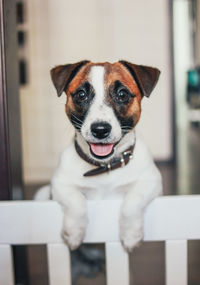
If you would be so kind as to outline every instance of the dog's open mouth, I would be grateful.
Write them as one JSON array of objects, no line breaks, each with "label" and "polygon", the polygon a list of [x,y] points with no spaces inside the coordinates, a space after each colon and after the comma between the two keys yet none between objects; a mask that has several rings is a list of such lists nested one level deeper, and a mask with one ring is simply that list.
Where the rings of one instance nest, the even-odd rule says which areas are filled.
[{"label": "dog's open mouth", "polygon": [[98,143],[100,144],[90,143],[89,142],[91,154],[92,153],[94,156],[103,159],[101,158],[105,158],[109,156],[113,153],[114,149],[114,143],[108,144]]}]

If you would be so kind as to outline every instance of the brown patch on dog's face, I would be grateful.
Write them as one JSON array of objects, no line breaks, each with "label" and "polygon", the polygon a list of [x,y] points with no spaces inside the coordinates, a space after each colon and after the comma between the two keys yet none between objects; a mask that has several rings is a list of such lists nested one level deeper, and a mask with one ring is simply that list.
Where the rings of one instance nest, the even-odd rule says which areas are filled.
[{"label": "brown patch on dog's face", "polygon": [[87,80],[89,71],[88,65],[83,67],[82,68],[78,73],[73,79],[66,90],[65,91],[65,92],[67,96],[66,111],[67,113],[67,110],[71,110],[75,111],[76,109],[73,102],[72,97],[71,95],[75,93],[75,92],[83,83],[83,82]]},{"label": "brown patch on dog's face", "polygon": [[[67,102],[65,108],[66,113],[69,118],[76,128],[80,131],[81,126],[84,121],[93,99],[95,95],[95,91],[90,83],[90,72],[92,67],[95,66],[104,66],[104,63],[91,63],[91,62],[84,65],[70,83],[65,91],[65,92],[67,96]],[[88,99],[81,100],[80,96],[84,91],[87,98]]]},{"label": "brown patch on dog's face", "polygon": [[119,62],[113,64],[105,63],[105,71],[106,69],[105,78],[105,85],[107,96],[107,101],[111,104],[114,111],[123,129],[128,131],[136,125],[140,117],[141,111],[141,103],[142,95],[139,88],[134,79],[127,69]]},{"label": "brown patch on dog's face", "polygon": [[94,64],[90,63],[86,64],[88,65],[83,66],[79,72],[77,74],[72,80],[65,91],[65,92],[67,96],[67,101],[65,106],[65,110],[67,115],[72,123],[76,128],[79,132],[81,128],[81,126],[88,111],[90,105],[94,96],[94,91],[91,86],[89,82],[89,75],[91,67]]},{"label": "brown patch on dog's face", "polygon": [[88,77],[90,70],[92,64],[90,63],[86,64],[88,65],[82,67],[81,69],[74,78],[73,78],[68,87],[65,91],[67,95],[73,93],[81,86],[83,82],[88,80]]}]

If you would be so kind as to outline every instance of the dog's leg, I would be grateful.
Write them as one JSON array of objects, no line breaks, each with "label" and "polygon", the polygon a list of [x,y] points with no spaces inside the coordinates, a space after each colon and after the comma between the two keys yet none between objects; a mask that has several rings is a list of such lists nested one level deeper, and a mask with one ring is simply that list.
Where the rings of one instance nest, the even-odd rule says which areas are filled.
[{"label": "dog's leg", "polygon": [[83,240],[85,233],[86,227],[88,222],[87,213],[86,202],[85,198],[81,192],[73,186],[64,187],[60,185],[57,189],[54,184],[52,187],[53,199],[58,201],[62,206],[64,215],[63,219],[63,223],[62,236],[69,246],[71,250],[73,250],[80,246]]},{"label": "dog's leg", "polygon": [[121,208],[120,225],[120,235],[121,241],[126,250],[130,252],[140,242],[143,237],[143,219],[144,211],[147,205],[156,197],[161,194],[162,190],[162,185],[160,173],[158,171],[155,166],[154,167],[146,170],[146,172],[142,174],[141,178],[133,185],[127,193]]},{"label": "dog's leg", "polygon": [[85,199],[80,192],[77,191],[76,193],[73,193],[73,199],[69,199],[67,200],[65,206],[63,202],[62,202],[64,214],[63,221],[63,226],[62,235],[64,239],[65,240],[66,240],[71,250],[73,250],[80,246],[83,240],[85,233],[88,221],[87,214],[86,203]]}]

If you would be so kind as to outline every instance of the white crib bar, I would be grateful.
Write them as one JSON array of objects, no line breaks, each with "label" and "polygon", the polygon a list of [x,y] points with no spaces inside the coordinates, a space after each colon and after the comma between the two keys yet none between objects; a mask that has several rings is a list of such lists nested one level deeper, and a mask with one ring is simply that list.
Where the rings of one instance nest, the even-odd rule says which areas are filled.
[{"label": "white crib bar", "polygon": [[[31,244],[47,244],[48,246],[50,285],[71,285],[71,280],[69,254],[68,249],[64,243],[60,235],[63,215],[61,207],[56,202],[50,201],[45,202],[25,201],[0,202],[0,285],[14,285],[13,279],[12,256],[10,245]],[[160,197],[154,200],[145,212],[144,223],[144,241],[166,241],[166,285],[187,285],[187,244],[186,240],[200,240],[200,213],[199,209],[200,201],[200,195],[192,195],[190,196],[178,196]],[[120,243],[119,234],[119,213],[121,205],[121,201],[116,200],[88,201],[88,211],[89,221],[84,242],[87,243],[106,243],[107,285],[129,285],[129,276],[128,255],[124,251]]]},{"label": "white crib bar", "polygon": [[129,285],[129,262],[128,255],[123,248],[120,242],[107,242],[106,245],[106,267],[107,285]]},{"label": "white crib bar", "polygon": [[12,254],[12,250],[10,245],[0,245],[0,284],[5,285],[14,285],[14,281],[13,266]]},{"label": "white crib bar", "polygon": [[166,285],[175,285],[173,284],[180,285],[186,285],[188,284],[187,271],[187,241],[185,240],[170,240],[165,242],[165,251],[166,281]]},{"label": "white crib bar", "polygon": [[50,285],[71,285],[71,272],[70,253],[68,247],[64,244],[49,244],[48,243],[47,248],[48,268]]}]

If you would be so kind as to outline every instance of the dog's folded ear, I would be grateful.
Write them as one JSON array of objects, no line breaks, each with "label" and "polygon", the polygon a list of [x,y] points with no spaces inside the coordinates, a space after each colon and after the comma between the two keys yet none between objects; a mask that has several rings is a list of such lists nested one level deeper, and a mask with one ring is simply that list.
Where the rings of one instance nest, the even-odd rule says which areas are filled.
[{"label": "dog's folded ear", "polygon": [[56,68],[51,69],[50,74],[51,72],[51,78],[55,87],[57,91],[58,96],[61,96],[62,92],[67,89],[68,86],[71,81],[81,68],[82,67],[89,62],[88,60],[84,60],[73,64],[60,65],[55,67]]},{"label": "dog's folded ear", "polygon": [[119,62],[125,66],[131,74],[136,82],[143,96],[149,97],[155,86],[159,78],[160,72],[157,68],[155,68],[147,66],[133,64],[129,62],[123,60],[119,61]]}]

